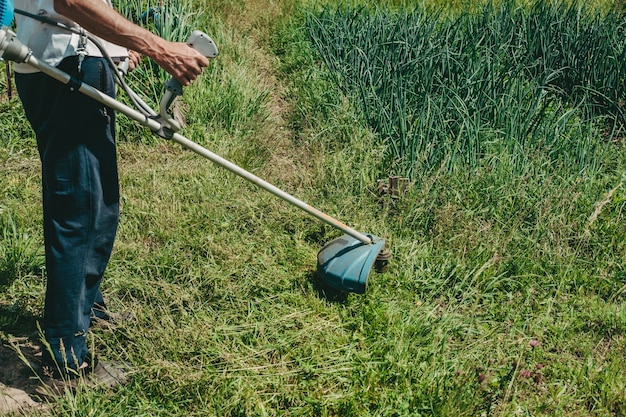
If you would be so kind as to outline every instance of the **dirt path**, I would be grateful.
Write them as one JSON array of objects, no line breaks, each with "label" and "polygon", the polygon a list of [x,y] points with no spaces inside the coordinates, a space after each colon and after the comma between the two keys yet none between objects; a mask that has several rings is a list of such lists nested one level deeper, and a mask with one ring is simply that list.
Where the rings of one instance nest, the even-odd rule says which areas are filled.
[{"label": "dirt path", "polygon": [[0,416],[19,415],[28,415],[35,409],[42,411],[46,409],[46,405],[42,403],[35,401],[35,389],[38,385],[38,381],[33,371],[26,361],[35,364],[40,356],[40,350],[25,338],[15,338],[0,346]]},{"label": "dirt path", "polygon": [[302,170],[310,165],[310,156],[302,144],[296,145],[292,142],[295,135],[287,121],[294,105],[284,98],[287,96],[286,87],[277,72],[277,58],[268,48],[268,40],[272,35],[276,22],[285,14],[292,13],[293,3],[280,0],[269,2],[262,0],[249,0],[225,12],[223,16],[228,26],[234,30],[233,38],[244,46],[251,66],[247,68],[250,78],[256,79],[260,88],[268,94],[263,107],[267,113],[267,119],[255,127],[255,139],[259,145],[265,147],[270,157],[265,165],[263,175],[272,182],[277,181],[295,186],[302,180]]}]

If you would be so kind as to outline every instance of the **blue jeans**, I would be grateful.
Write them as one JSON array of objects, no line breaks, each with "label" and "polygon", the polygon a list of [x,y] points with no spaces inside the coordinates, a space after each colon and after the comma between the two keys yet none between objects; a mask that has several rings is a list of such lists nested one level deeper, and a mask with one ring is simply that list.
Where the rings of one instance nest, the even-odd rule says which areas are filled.
[{"label": "blue jeans", "polygon": [[[89,355],[86,341],[94,302],[103,303],[99,287],[113,248],[119,217],[119,193],[115,138],[115,115],[113,110],[41,73],[28,74],[16,74],[16,85],[27,117],[35,133],[42,167],[43,222],[47,281],[43,325],[44,335],[50,349],[44,349],[43,363],[58,369],[77,369]],[[87,57],[82,64],[82,80],[112,97],[116,93],[111,71],[102,58]],[[77,70],[77,57],[69,57],[58,67],[69,74]]]}]

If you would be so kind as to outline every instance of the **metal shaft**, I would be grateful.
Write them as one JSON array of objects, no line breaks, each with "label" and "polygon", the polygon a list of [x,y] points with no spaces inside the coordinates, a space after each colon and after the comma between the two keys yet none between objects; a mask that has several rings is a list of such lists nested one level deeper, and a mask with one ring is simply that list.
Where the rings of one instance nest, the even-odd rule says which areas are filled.
[{"label": "metal shaft", "polygon": [[[371,244],[373,239],[353,229],[336,219],[311,206],[262,179],[240,167],[177,133],[172,133],[168,138],[206,158],[218,165],[241,177],[299,208],[326,223],[339,229],[365,244]],[[162,132],[164,127],[159,121],[152,119],[88,85],[81,82],[77,87],[78,91],[119,112],[147,127],[154,132]],[[31,54],[25,58],[24,62],[39,70],[64,84],[69,84],[75,82],[68,74],[56,68],[39,61]]]}]

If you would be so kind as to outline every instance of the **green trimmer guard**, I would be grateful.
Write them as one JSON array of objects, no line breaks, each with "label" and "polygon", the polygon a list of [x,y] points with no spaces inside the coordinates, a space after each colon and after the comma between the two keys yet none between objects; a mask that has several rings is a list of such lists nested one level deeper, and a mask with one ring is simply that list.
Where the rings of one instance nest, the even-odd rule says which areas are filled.
[{"label": "green trimmer guard", "polygon": [[372,235],[368,235],[372,242],[368,244],[346,234],[327,243],[318,253],[317,273],[320,279],[333,288],[340,290],[363,294],[366,290],[368,278],[373,267],[385,245],[385,240]]}]

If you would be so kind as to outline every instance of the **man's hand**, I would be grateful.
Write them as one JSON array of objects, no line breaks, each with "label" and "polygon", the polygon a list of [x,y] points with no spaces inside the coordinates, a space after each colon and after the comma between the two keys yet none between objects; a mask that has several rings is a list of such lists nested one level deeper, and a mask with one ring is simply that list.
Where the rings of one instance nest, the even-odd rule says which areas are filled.
[{"label": "man's hand", "polygon": [[203,69],[209,65],[209,60],[197,51],[184,43],[178,42],[169,42],[168,48],[161,53],[152,56],[155,62],[180,82],[183,86],[187,86],[197,78],[201,74]]},{"label": "man's hand", "polygon": [[131,71],[135,69],[140,63],[142,58],[141,54],[135,51],[130,50],[129,53],[129,66],[128,71]]}]

